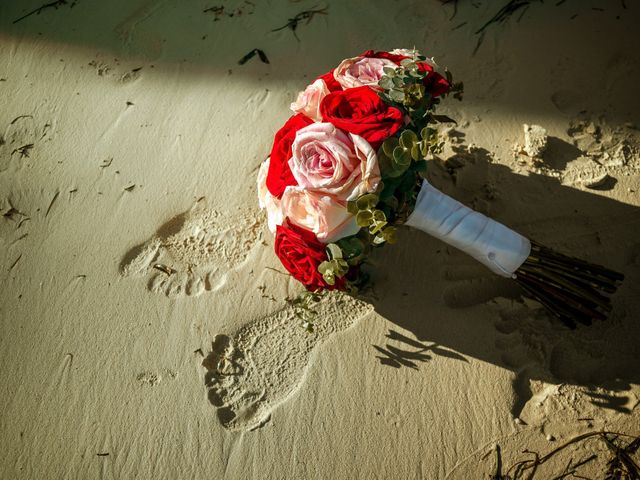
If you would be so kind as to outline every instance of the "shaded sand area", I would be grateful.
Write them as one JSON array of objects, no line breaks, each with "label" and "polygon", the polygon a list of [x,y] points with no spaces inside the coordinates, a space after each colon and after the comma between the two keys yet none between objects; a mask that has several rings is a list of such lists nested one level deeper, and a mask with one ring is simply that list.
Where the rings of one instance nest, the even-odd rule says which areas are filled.
[{"label": "shaded sand area", "polygon": [[[522,457],[525,448],[544,454],[579,434],[601,430],[640,435],[640,61],[637,45],[640,4],[634,1],[574,0],[530,4],[502,22],[489,25],[475,54],[480,29],[506,1],[325,1],[190,1],[164,0],[68,1],[12,23],[42,4],[36,1],[0,0],[0,479],[210,479],[368,478],[449,479],[487,478],[496,471],[496,444],[506,466]],[[343,59],[367,50],[415,46],[465,81],[465,101],[448,100],[443,112],[458,120],[441,158],[430,162],[429,175],[436,187],[541,243],[624,272],[627,279],[613,299],[614,309],[609,321],[571,331],[470,258],[417,231],[402,231],[399,243],[374,256],[374,290],[361,300],[333,294],[319,305],[315,334],[308,334],[285,298],[298,295],[300,286],[281,272],[265,219],[256,206],[255,175],[298,90]],[[598,455],[578,471],[588,478],[603,478],[607,459],[604,444],[593,439],[567,448],[534,478],[554,478],[569,464]],[[548,148],[539,160],[523,155],[523,124],[538,124],[548,130]],[[327,13],[274,32],[301,11],[327,6]],[[255,56],[240,66],[237,61],[254,49],[262,49],[270,64]]]}]

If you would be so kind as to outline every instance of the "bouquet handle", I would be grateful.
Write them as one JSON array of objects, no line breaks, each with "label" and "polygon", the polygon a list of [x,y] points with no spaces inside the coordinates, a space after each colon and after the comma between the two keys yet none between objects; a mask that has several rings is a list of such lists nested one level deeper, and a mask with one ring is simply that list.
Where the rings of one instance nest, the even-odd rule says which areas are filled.
[{"label": "bouquet handle", "polygon": [[514,272],[525,262],[531,252],[531,244],[529,240],[516,232],[476,211],[469,208],[435,188],[428,181],[424,180],[416,201],[415,209],[404,224],[429,234],[463,251],[485,265],[495,273],[504,277],[515,278]]}]

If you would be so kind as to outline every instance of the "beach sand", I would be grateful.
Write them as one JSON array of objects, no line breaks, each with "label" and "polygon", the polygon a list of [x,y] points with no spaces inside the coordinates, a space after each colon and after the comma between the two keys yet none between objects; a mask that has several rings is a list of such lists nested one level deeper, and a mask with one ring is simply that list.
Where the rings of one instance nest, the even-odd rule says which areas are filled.
[{"label": "beach sand", "polygon": [[[0,479],[43,479],[479,479],[494,476],[498,457],[506,468],[532,451],[543,455],[580,434],[602,430],[640,435],[640,57],[637,46],[640,3],[604,0],[533,2],[503,22],[489,25],[476,52],[480,29],[507,1],[479,1],[442,4],[438,1],[225,1],[115,0],[110,2],[70,1],[12,23],[41,5],[40,1],[0,1]],[[298,91],[318,75],[365,50],[415,47],[465,82],[465,101],[445,100],[441,110],[459,123],[446,131],[447,145],[442,157],[429,162],[429,179],[446,193],[543,244],[623,272],[627,279],[613,298],[614,310],[607,321],[570,331],[532,301],[523,299],[510,281],[495,276],[465,255],[417,231],[402,230],[398,244],[379,250],[372,259],[374,290],[358,300],[337,293],[320,302],[312,335],[285,300],[300,294],[301,286],[282,272],[264,216],[257,206],[255,176]],[[598,457],[577,470],[588,478],[603,478],[609,456],[601,439],[572,444],[543,466],[536,478],[550,478],[595,453]],[[524,124],[543,126],[550,138],[540,159],[524,155]],[[327,11],[291,28],[274,31],[302,11],[327,6]],[[257,47],[267,55],[268,65],[255,56],[241,66],[237,61]]]}]

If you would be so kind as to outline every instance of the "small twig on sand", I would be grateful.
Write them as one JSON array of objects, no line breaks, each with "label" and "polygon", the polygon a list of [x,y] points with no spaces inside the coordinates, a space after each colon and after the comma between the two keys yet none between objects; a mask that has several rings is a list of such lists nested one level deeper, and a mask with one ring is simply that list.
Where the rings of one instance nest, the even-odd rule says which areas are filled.
[{"label": "small twig on sand", "polygon": [[[56,9],[61,6],[68,4],[67,0],[57,0],[52,2],[44,4],[41,6],[13,21],[13,25],[14,24],[31,16],[40,14],[42,11],[48,8],[54,8]],[[76,1],[73,1],[70,6],[71,8],[76,5]]]},{"label": "small twig on sand", "polygon": [[474,33],[478,34],[481,33],[489,26],[494,23],[501,23],[505,21],[514,13],[521,8],[530,4],[530,0],[510,0],[507,4],[500,9],[496,14],[479,29]]},{"label": "small twig on sand", "polygon": [[47,217],[51,210],[53,206],[59,195],[59,191],[57,191],[54,195],[45,214],[45,218]]},{"label": "small twig on sand", "polygon": [[308,20],[306,22],[307,26],[316,14],[320,14],[327,15],[328,6],[321,9],[315,9],[315,6],[313,9],[304,11],[299,13],[294,17],[289,19],[287,23],[283,26],[271,31],[274,32],[279,31],[287,28],[291,29],[296,39],[299,41],[296,32],[299,23],[304,20]]}]

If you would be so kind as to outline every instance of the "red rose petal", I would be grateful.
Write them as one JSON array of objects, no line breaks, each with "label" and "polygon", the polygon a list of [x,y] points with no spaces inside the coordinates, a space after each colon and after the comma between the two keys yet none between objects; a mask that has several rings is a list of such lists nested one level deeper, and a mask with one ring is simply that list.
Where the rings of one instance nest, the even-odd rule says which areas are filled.
[{"label": "red rose petal", "polygon": [[270,193],[280,199],[286,187],[290,185],[298,185],[289,167],[288,162],[292,154],[291,148],[296,134],[298,130],[314,122],[303,114],[298,114],[291,117],[276,134],[270,156],[270,162],[266,180],[266,185]]}]

